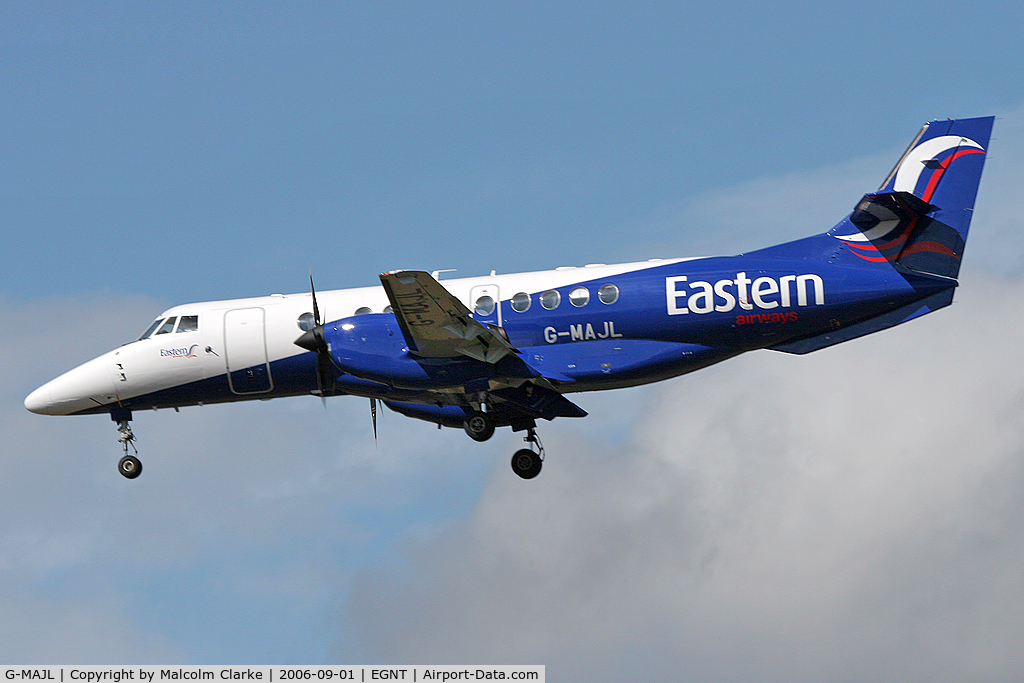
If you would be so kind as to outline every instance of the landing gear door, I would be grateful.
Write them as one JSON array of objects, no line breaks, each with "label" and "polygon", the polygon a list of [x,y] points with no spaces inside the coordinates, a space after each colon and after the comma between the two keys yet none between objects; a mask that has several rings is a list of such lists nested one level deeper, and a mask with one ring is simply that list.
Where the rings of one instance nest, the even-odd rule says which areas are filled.
[{"label": "landing gear door", "polygon": [[479,322],[486,325],[488,324],[502,326],[501,309],[501,303],[498,285],[480,285],[472,288],[470,295],[470,307],[473,312],[473,317]]},{"label": "landing gear door", "polygon": [[265,312],[262,307],[228,310],[224,316],[225,363],[230,389],[235,394],[255,394],[271,392],[273,386],[265,339]]}]

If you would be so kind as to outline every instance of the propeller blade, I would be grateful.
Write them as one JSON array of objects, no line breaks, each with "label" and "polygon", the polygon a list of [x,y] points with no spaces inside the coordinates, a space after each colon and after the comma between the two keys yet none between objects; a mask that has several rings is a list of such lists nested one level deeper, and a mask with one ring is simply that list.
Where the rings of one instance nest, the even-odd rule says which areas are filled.
[{"label": "propeller blade", "polygon": [[321,321],[320,312],[317,303],[312,273],[310,268],[310,274],[309,272],[313,310],[315,326],[321,326]]},{"label": "propeller blade", "polygon": [[377,429],[377,400],[374,398],[370,398],[370,402],[371,418],[375,443],[376,448],[378,444]]},{"label": "propeller blade", "polygon": [[314,326],[305,332],[294,342],[297,346],[317,354],[317,364],[316,369],[317,387],[323,404],[326,409],[326,400],[325,385],[330,378],[334,366],[326,340],[320,312],[317,302],[312,273],[310,268],[310,283],[314,320]]},{"label": "propeller blade", "polygon": [[322,374],[318,366],[317,379],[318,391],[321,399],[322,405],[326,411],[327,406],[326,401],[326,397],[323,388]]}]

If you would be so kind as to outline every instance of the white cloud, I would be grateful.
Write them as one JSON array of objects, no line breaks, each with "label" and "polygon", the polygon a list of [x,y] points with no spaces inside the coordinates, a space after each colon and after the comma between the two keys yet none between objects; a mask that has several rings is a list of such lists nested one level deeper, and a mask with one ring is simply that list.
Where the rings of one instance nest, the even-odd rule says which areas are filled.
[{"label": "white cloud", "polygon": [[350,618],[363,625],[374,661],[548,662],[551,674],[565,680],[613,680],[625,674],[654,680],[682,671],[699,680],[965,680],[1008,680],[1024,674],[1024,656],[1014,644],[1024,638],[1024,609],[1017,598],[1024,588],[1024,525],[1018,514],[1023,493],[1024,369],[1016,361],[1015,341],[1024,331],[1024,321],[1002,319],[1024,293],[1024,283],[989,280],[971,287],[953,308],[894,330],[805,357],[758,352],[645,393],[646,413],[625,448],[607,449],[581,425],[548,444],[549,465],[538,481],[520,482],[499,470],[469,520],[434,541],[409,547],[410,567],[361,576]]},{"label": "white cloud", "polygon": [[[549,463],[539,480],[523,483],[498,470],[469,518],[427,543],[410,543],[400,569],[362,573],[345,618],[360,625],[372,661],[511,662],[545,663],[560,680],[968,680],[1014,680],[1024,675],[1023,606],[1024,525],[1018,514],[1024,494],[1021,435],[1024,431],[1024,370],[1017,359],[1024,323],[1016,313],[1024,282],[986,273],[1011,271],[1023,242],[1008,188],[1021,177],[1016,155],[1024,109],[1000,120],[963,274],[965,280],[954,307],[907,325],[804,357],[760,351],[685,378],[624,394],[603,394],[585,423],[566,422],[548,431]],[[745,184],[690,201],[665,223],[697,225],[715,254],[759,246],[831,226],[864,191],[869,168],[884,174],[890,164],[878,156],[833,168]],[[627,433],[607,438],[621,402],[640,414]],[[763,243],[750,239],[751,226],[765,226]],[[841,196],[849,199],[841,208],[817,201]]]}]

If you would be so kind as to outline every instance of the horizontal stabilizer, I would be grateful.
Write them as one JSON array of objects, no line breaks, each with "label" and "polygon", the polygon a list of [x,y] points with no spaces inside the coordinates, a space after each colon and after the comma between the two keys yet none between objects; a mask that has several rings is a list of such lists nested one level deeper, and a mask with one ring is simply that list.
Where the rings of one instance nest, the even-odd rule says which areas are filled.
[{"label": "horizontal stabilizer", "polygon": [[940,209],[907,191],[866,194],[850,214],[849,220],[859,232],[835,236],[848,246],[854,255],[868,262],[890,262],[916,272],[955,279],[958,274],[965,244],[960,232],[932,216]]},{"label": "horizontal stabilizer", "polygon": [[773,350],[796,354],[805,354],[891,327],[895,326],[952,304],[954,289],[946,289],[926,298],[877,317],[816,336],[794,342],[768,347]]},{"label": "horizontal stabilizer", "polygon": [[892,230],[892,226],[884,232],[879,232],[879,227],[889,221],[907,220],[926,215],[938,208],[908,192],[867,193],[858,203],[849,218],[862,232],[861,240],[866,241],[883,236]]}]

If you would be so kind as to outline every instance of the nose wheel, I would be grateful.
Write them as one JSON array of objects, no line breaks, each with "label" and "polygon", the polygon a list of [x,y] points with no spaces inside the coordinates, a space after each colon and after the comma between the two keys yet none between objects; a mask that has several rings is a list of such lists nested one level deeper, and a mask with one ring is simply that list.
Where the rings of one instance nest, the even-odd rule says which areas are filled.
[{"label": "nose wheel", "polygon": [[[132,431],[128,419],[117,420],[119,437],[118,441],[122,444],[124,455],[120,460],[118,464],[118,470],[120,474],[126,478],[131,479],[137,478],[142,473],[142,464],[137,455],[138,451],[134,444],[135,436]],[[129,455],[129,445],[134,453]]]},{"label": "nose wheel", "polygon": [[118,464],[118,470],[124,478],[133,479],[139,476],[142,471],[142,463],[135,455],[127,455],[122,457]]}]

